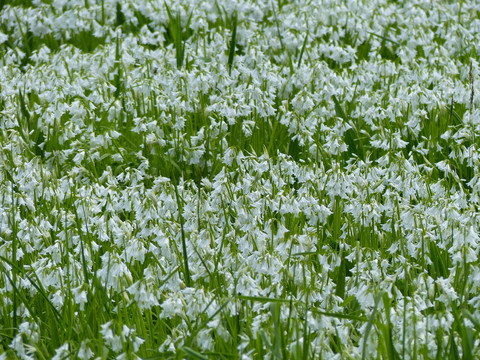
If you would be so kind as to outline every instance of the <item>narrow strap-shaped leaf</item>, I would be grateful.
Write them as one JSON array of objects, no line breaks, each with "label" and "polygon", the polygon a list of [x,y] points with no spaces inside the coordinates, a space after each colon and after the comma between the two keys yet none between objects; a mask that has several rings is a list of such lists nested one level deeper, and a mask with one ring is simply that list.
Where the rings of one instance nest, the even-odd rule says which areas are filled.
[{"label": "narrow strap-shaped leaf", "polygon": [[383,294],[381,291],[377,296],[375,302],[374,308],[371,315],[370,316],[368,323],[365,330],[365,335],[363,340],[362,355],[362,360],[366,359],[366,345],[370,331],[371,331],[378,306],[379,303],[382,298]]},{"label": "narrow strap-shaped leaf", "polygon": [[233,16],[232,35],[229,47],[228,64],[228,68],[229,76],[231,73],[231,69],[233,64],[236,48],[237,27],[238,16],[237,12],[234,12]]}]

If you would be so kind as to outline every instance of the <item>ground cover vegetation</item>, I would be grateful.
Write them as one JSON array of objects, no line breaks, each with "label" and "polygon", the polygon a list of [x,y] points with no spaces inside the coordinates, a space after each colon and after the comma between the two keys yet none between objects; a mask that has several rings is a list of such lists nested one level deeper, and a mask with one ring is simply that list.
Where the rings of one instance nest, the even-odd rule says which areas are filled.
[{"label": "ground cover vegetation", "polygon": [[480,5],[478,1],[370,0],[332,1],[128,0],[1,0],[0,13],[0,359],[137,359],[471,359],[480,357],[479,168],[480,102],[478,50],[480,43]]}]

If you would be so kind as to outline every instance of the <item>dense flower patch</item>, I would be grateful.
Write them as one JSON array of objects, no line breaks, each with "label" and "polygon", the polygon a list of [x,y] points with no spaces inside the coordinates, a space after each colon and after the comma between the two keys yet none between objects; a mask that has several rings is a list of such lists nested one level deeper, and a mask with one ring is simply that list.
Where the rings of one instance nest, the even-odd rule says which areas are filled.
[{"label": "dense flower patch", "polygon": [[475,1],[353,1],[107,0],[8,0],[0,2],[0,349],[0,359],[132,358],[349,359],[475,358],[480,356],[479,161],[480,110],[477,51],[480,46],[480,5]]}]

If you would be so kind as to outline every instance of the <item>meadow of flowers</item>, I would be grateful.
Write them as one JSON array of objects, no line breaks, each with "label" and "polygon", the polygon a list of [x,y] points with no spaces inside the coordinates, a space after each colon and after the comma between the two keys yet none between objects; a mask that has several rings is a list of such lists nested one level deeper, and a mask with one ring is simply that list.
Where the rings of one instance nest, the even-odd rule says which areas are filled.
[{"label": "meadow of flowers", "polygon": [[0,359],[472,359],[480,357],[480,262],[479,258],[480,150],[480,89],[478,53],[480,49],[480,5],[479,1],[309,0],[1,0],[0,13]]}]

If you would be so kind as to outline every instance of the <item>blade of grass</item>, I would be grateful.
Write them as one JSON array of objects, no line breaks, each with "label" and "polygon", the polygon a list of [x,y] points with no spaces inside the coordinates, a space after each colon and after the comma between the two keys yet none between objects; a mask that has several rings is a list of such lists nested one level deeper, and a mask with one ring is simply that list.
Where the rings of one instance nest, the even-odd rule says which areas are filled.
[{"label": "blade of grass", "polygon": [[297,70],[300,66],[302,61],[303,55],[305,51],[306,46],[309,34],[309,31],[307,31],[305,37],[301,50],[297,63]]},{"label": "blade of grass", "polygon": [[115,24],[117,27],[123,25],[125,22],[125,16],[122,10],[122,7],[119,1],[116,4],[116,19]]},{"label": "blade of grass", "polygon": [[260,330],[259,333],[268,350],[272,353],[274,358],[277,358],[276,353],[275,355],[275,350],[272,346],[265,333],[263,330]]},{"label": "blade of grass", "polygon": [[[309,339],[310,333],[308,327],[308,320],[306,315],[305,318],[303,322],[303,343],[302,356],[302,360],[306,360],[310,357],[308,357],[309,349]],[[309,313],[308,312],[308,292],[307,295],[305,303],[305,314]]]},{"label": "blade of grass", "polygon": [[400,46],[400,43],[397,42],[389,38],[372,32],[368,31],[369,34],[376,37],[388,42],[389,42],[395,45]]},{"label": "blade of grass", "polygon": [[378,305],[383,295],[381,291],[377,296],[375,302],[373,310],[368,321],[368,323],[365,330],[365,334],[363,339],[362,354],[362,360],[366,359],[366,347],[369,334],[372,328]]},{"label": "blade of grass", "polygon": [[236,48],[237,27],[238,15],[236,10],[232,16],[233,20],[232,29],[232,35],[229,47],[228,64],[228,71],[229,75],[231,75],[231,71],[235,54]]},{"label": "blade of grass", "polygon": [[182,249],[184,261],[184,268],[185,282],[187,287],[191,287],[191,281],[189,267],[188,257],[184,229],[183,210],[182,201],[179,195],[177,185],[175,181],[174,186],[178,210],[178,217],[180,222],[181,232]]},{"label": "blade of grass", "polygon": [[462,349],[462,358],[468,360],[473,358],[473,354],[472,349],[474,349],[474,341],[473,337],[472,330],[469,326],[466,326],[464,321],[455,305],[453,305],[452,310],[454,317],[454,326],[456,327],[457,331],[460,336]]},{"label": "blade of grass", "polygon": [[333,317],[335,318],[353,320],[362,322],[366,322],[369,320],[367,319],[368,318],[351,315],[339,313],[325,312],[319,310],[313,309],[311,309],[312,313],[314,313],[325,316],[329,317]]},{"label": "blade of grass", "polygon": [[89,277],[87,265],[85,255],[84,245],[84,241],[81,227],[80,222],[80,218],[78,214],[78,210],[79,209],[75,208],[75,215],[78,233],[79,234],[80,244],[82,263],[82,267],[84,276],[84,280],[87,285],[89,282]]},{"label": "blade of grass", "polygon": [[335,106],[336,115],[345,121],[347,121],[347,116],[344,111],[337,98],[335,95],[332,95],[332,99],[333,99]]},{"label": "blade of grass", "polygon": [[244,300],[255,301],[264,303],[273,302],[285,303],[289,303],[291,301],[288,299],[281,299],[265,297],[247,296],[241,295],[237,298]]},{"label": "blade of grass", "polygon": [[[368,322],[368,319],[364,317],[360,317],[346,314],[327,312],[324,312],[313,308],[309,310],[317,314],[325,316],[338,318],[343,319],[347,319],[364,322]],[[263,297],[247,296],[241,295],[237,298],[244,300],[252,301],[256,301],[264,303],[272,302],[285,303],[290,303],[291,299],[281,299],[275,298]],[[294,302],[298,304],[298,301]]]},{"label": "blade of grass", "polygon": [[342,251],[341,257],[341,261],[337,277],[335,294],[341,298],[343,299],[345,298],[346,274],[346,261],[344,252]]},{"label": "blade of grass", "polygon": [[204,360],[208,360],[208,357],[207,357],[196,351],[188,347],[182,347],[182,350],[186,353],[192,357],[196,359]]},{"label": "blade of grass", "polygon": [[392,326],[390,318],[390,311],[391,299],[389,298],[387,293],[383,293],[383,304],[384,304],[386,320],[387,324],[383,326],[383,339],[385,343],[388,356],[388,359],[399,359],[399,356],[394,346],[392,334]]},{"label": "blade of grass", "polygon": [[274,342],[273,344],[274,356],[279,359],[283,359],[283,354],[282,350],[283,346],[283,336],[280,326],[280,302],[270,303],[270,311],[272,316],[274,329]]},{"label": "blade of grass", "polygon": [[[168,28],[171,34],[176,53],[176,61],[177,69],[182,68],[184,60],[185,54],[185,43],[184,34],[182,31],[181,16],[180,11],[177,11],[175,16],[171,11],[167,3],[165,1],[165,6],[168,14],[169,22]],[[193,11],[187,20],[186,29],[188,29],[192,19]]]},{"label": "blade of grass", "polygon": [[114,82],[115,90],[114,94],[115,98],[119,98],[121,93],[122,93],[122,83],[121,62],[121,53],[119,36],[117,34],[116,40],[115,55],[114,76]]}]

